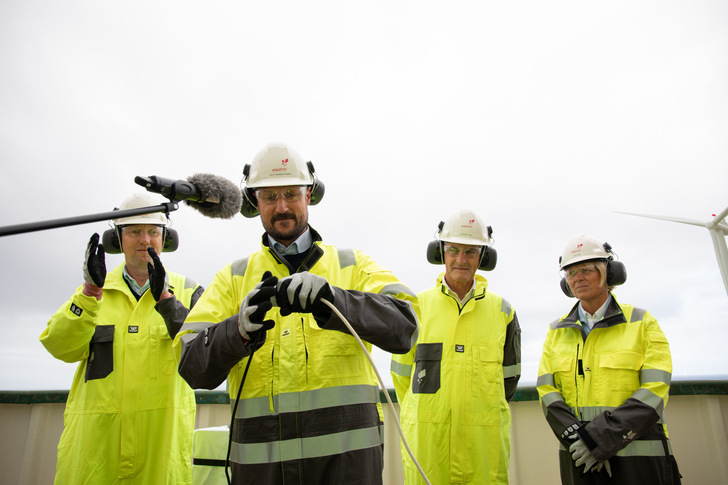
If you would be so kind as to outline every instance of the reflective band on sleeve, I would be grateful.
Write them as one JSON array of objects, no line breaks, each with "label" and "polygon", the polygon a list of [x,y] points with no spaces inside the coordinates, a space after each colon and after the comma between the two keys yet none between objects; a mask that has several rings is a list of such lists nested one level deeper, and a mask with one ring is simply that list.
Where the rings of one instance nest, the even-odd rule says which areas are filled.
[{"label": "reflective band on sleeve", "polygon": [[651,407],[657,411],[661,416],[664,408],[664,402],[662,398],[651,391],[647,389],[641,388],[634,393],[631,397]]},{"label": "reflective band on sleeve", "polygon": [[257,443],[232,443],[231,460],[236,463],[247,465],[253,464],[276,463],[292,460],[321,457],[339,454],[351,451],[381,446],[380,431],[379,427],[371,427],[314,437],[292,439],[279,442]]},{"label": "reflective band on sleeve", "polygon": [[195,335],[201,332],[207,328],[212,326],[215,323],[203,322],[191,322],[189,323],[184,323],[180,329],[178,333],[183,334],[181,333],[190,332],[192,333],[185,334],[182,338],[187,337],[189,334],[192,337],[186,341],[194,339]]},{"label": "reflective band on sleeve", "polygon": [[669,386],[671,383],[671,373],[669,372],[657,369],[644,369],[640,371],[640,383],[643,384],[652,382],[656,382],[663,383]]},{"label": "reflective band on sleeve", "polygon": [[408,365],[392,360],[390,366],[390,371],[395,374],[404,377],[411,377],[412,365]]},{"label": "reflective band on sleeve", "polygon": [[[372,404],[379,404],[379,392],[377,386],[367,385],[353,385],[351,386],[340,386],[293,393],[284,393],[273,397],[273,404],[274,414],[310,411],[325,408],[367,403]],[[249,399],[244,399],[239,402],[235,418],[254,418],[271,414],[268,404],[268,396]]]},{"label": "reflective band on sleeve", "polygon": [[395,296],[399,294],[405,294],[412,297],[417,296],[407,286],[400,283],[395,284],[387,285],[380,290],[380,294],[390,296]]},{"label": "reflective band on sleeve", "polygon": [[541,398],[543,407],[547,407],[556,402],[565,402],[563,397],[561,393],[557,392],[552,392],[545,395]]},{"label": "reflective band on sleeve", "polygon": [[508,378],[513,377],[520,375],[521,369],[521,365],[519,362],[518,364],[507,366],[503,366],[503,372],[504,378]]},{"label": "reflective band on sleeve", "polygon": [[183,351],[186,347],[186,346],[196,338],[198,334],[196,333],[188,333],[186,334],[185,334],[180,337],[180,342],[181,340]]},{"label": "reflective band on sleeve", "polygon": [[552,374],[545,374],[538,377],[537,380],[536,386],[538,387],[545,386],[550,386],[555,387],[555,382],[554,375]]}]

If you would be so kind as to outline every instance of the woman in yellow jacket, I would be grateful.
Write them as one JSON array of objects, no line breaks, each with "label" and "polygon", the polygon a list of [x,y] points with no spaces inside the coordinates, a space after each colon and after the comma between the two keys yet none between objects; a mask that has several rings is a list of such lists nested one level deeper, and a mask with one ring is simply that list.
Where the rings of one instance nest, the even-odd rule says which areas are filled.
[{"label": "woman in yellow jacket", "polygon": [[[520,374],[520,328],[515,311],[507,301],[489,290],[487,280],[476,273],[477,269],[492,270],[497,262],[489,230],[472,211],[464,210],[456,213],[441,225],[437,240],[430,242],[427,259],[434,264],[445,264],[447,270],[438,277],[435,286],[418,294],[421,313],[421,327],[416,346],[406,355],[393,355],[391,371],[401,408],[402,427],[409,445],[431,484],[507,484],[510,452],[510,411],[508,403],[515,393]],[[409,455],[403,447],[405,484],[425,483]]]},{"label": "woman in yellow jacket", "polygon": [[[165,249],[165,242],[171,239],[165,214],[157,213],[116,219],[111,244],[99,244],[99,234],[94,234],[88,244],[84,266],[84,283],[50,319],[40,338],[41,343],[55,357],[65,362],[79,362],[64,412],[64,429],[59,443],[55,484],[132,485],[191,484],[191,462],[195,412],[194,392],[178,374],[172,340],[203,289],[190,279],[165,270],[157,254]],[[106,275],[105,250],[112,252],[124,251],[125,261]],[[122,205],[122,209],[150,206],[155,203],[146,193],[128,198]]]},{"label": "woman in yellow jacket", "polygon": [[624,264],[614,261],[610,246],[582,233],[569,241],[560,260],[561,270],[566,273],[560,284],[565,293],[580,300],[569,313],[550,324],[544,344],[537,385],[541,404],[548,422],[561,445],[559,453],[561,479],[563,484],[590,484],[613,483],[622,485],[679,484],[681,479],[671,448],[664,417],[671,379],[672,365],[668,342],[654,317],[645,310],[617,302],[610,289],[626,280]]}]

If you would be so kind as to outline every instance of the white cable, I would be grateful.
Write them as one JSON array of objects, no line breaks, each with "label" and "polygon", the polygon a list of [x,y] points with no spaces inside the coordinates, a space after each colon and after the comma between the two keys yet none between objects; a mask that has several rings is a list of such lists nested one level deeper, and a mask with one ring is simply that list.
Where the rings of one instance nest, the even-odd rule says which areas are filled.
[{"label": "white cable", "polygon": [[416,467],[427,484],[431,485],[424,471],[421,467],[410,448],[405,438],[395,409],[388,392],[384,385],[383,381],[369,352],[363,342],[347,320],[332,303],[322,298],[320,301],[326,304],[342,321],[346,326],[350,332],[356,339],[370,363],[379,381],[379,384],[389,404],[398,431],[404,445]]}]

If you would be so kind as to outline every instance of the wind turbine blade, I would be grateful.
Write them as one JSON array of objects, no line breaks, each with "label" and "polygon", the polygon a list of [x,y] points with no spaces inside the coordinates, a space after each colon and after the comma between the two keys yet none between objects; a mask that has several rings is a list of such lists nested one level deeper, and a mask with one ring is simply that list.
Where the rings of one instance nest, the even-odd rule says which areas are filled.
[{"label": "wind turbine blade", "polygon": [[710,230],[711,235],[715,249],[716,257],[718,261],[726,292],[728,295],[728,248],[726,244],[726,239],[724,234],[714,230]]},{"label": "wind turbine blade", "polygon": [[707,227],[707,223],[689,219],[678,218],[662,216],[654,215],[642,214],[625,212],[615,211],[617,213],[636,216],[668,221],[675,222],[692,225],[703,227]]}]

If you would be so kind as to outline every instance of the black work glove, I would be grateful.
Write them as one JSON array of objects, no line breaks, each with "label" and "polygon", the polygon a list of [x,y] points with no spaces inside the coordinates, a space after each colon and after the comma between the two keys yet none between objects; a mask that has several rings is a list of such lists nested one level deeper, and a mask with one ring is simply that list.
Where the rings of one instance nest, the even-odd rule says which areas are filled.
[{"label": "black work glove", "polygon": [[282,279],[278,283],[276,293],[276,305],[280,307],[280,315],[285,316],[294,312],[303,313],[312,313],[318,324],[321,325],[327,321],[331,314],[331,309],[320,300],[324,299],[334,304],[334,294],[331,286],[325,278],[306,272],[301,272]]},{"label": "black work glove", "polygon": [[146,250],[152,259],[153,263],[148,262],[147,267],[149,276],[150,290],[155,301],[159,301],[162,294],[166,292],[169,288],[168,277],[159,257],[153,247],[149,246]]},{"label": "black work glove", "polygon": [[278,278],[272,275],[271,271],[266,271],[263,275],[261,281],[245,297],[240,307],[238,318],[238,327],[240,335],[244,340],[253,342],[254,350],[263,345],[265,341],[267,330],[272,329],[275,324],[273,319],[263,320],[268,310],[272,309],[273,303],[271,299],[275,297]]},{"label": "black work glove", "polygon": [[94,232],[89,241],[86,249],[83,270],[84,281],[89,284],[102,288],[104,284],[106,275],[105,254],[105,250],[103,244],[99,244],[99,234]]}]

